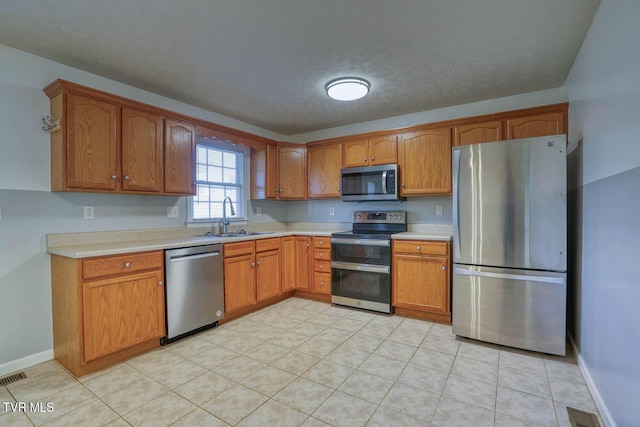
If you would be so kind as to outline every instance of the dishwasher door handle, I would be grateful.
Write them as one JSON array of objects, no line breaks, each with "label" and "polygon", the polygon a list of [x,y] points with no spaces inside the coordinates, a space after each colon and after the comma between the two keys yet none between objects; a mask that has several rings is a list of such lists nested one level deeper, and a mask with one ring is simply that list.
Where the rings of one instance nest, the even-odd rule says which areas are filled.
[{"label": "dishwasher door handle", "polygon": [[174,257],[170,257],[170,262],[173,263],[177,262],[188,261],[202,258],[206,258],[211,257],[220,256],[220,252],[218,251],[214,251],[216,252],[210,252],[198,254],[190,255],[178,256]]}]

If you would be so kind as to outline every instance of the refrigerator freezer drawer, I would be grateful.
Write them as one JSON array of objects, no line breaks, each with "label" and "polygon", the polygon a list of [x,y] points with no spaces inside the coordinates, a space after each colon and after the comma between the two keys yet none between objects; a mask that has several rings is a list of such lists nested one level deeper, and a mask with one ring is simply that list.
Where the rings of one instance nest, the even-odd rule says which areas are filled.
[{"label": "refrigerator freezer drawer", "polygon": [[453,279],[453,302],[452,306],[453,332],[457,335],[512,347],[560,355],[565,355],[566,323],[566,273],[545,272],[461,265],[454,264]]}]

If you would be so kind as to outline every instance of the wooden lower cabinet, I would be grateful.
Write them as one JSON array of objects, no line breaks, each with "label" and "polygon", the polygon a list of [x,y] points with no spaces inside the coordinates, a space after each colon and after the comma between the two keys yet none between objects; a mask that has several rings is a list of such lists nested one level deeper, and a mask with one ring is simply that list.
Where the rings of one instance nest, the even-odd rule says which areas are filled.
[{"label": "wooden lower cabinet", "polygon": [[246,241],[234,243],[225,243],[224,248],[224,277],[225,299],[225,315],[232,314],[241,310],[249,309],[256,304],[282,294],[281,287],[281,261],[280,238],[271,238],[252,241]]},{"label": "wooden lower cabinet", "polygon": [[310,280],[311,282],[312,260],[313,260],[312,239],[310,236],[295,236],[295,246],[296,256],[295,260],[296,274],[296,290],[307,291],[311,291]]},{"label": "wooden lower cabinet", "polygon": [[51,255],[54,352],[55,359],[76,376],[81,376],[159,346],[159,338],[165,335],[165,317],[163,271],[163,251],[82,259],[75,259]]},{"label": "wooden lower cabinet", "polygon": [[295,236],[281,237],[281,269],[282,273],[281,288],[282,292],[286,292],[295,289],[296,285],[296,251]]},{"label": "wooden lower cabinet", "polygon": [[[255,257],[253,250],[248,254],[230,257],[225,256],[224,263],[224,283],[225,305],[225,314],[231,313],[236,310],[255,304],[256,299],[255,290]],[[226,253],[227,247],[235,244],[225,244],[224,250]]]},{"label": "wooden lower cabinet", "polygon": [[449,323],[451,322],[450,258],[450,242],[422,241],[402,241],[394,240],[393,245],[393,278],[392,303],[398,314],[417,314],[422,318]]}]

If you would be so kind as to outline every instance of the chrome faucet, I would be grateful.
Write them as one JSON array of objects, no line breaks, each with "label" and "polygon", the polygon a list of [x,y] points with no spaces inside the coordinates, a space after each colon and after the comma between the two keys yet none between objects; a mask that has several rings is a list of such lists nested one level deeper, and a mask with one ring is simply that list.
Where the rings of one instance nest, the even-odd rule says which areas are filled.
[{"label": "chrome faucet", "polygon": [[222,221],[223,229],[223,234],[227,234],[228,233],[227,226],[229,225],[230,221],[228,215],[227,217],[226,209],[226,205],[227,199],[229,202],[230,209],[231,213],[231,217],[236,215],[232,202],[231,198],[228,196],[224,198],[223,203],[223,217]]}]

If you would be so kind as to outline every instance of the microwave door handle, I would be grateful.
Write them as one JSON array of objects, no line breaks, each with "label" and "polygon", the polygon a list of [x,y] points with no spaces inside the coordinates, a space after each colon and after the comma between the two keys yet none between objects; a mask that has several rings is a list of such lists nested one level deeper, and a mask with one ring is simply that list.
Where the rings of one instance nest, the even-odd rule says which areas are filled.
[{"label": "microwave door handle", "polygon": [[387,189],[387,172],[386,170],[382,172],[382,194],[388,194]]}]

